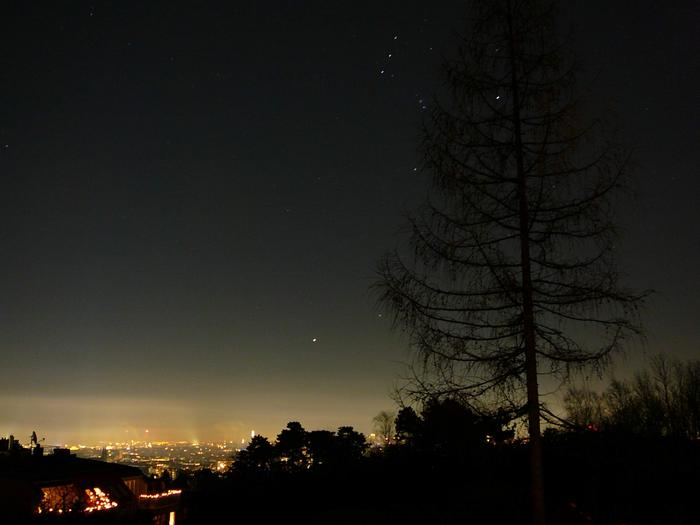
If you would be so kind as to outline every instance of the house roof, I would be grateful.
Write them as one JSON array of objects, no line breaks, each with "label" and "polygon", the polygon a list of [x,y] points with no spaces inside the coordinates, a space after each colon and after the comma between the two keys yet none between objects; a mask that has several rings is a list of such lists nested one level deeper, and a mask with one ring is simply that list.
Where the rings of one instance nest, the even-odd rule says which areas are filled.
[{"label": "house roof", "polygon": [[88,478],[118,477],[122,479],[144,475],[142,471],[136,467],[76,457],[72,455],[61,456],[57,455],[38,456],[10,455],[0,458],[0,479],[13,480],[29,482],[35,485],[53,484],[63,481]]}]

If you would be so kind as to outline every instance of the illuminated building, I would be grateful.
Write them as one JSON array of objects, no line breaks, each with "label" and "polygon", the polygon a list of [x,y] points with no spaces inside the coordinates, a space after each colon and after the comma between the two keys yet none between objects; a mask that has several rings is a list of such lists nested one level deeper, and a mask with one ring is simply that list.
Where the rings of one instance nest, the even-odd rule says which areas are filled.
[{"label": "illuminated building", "polygon": [[159,483],[145,477],[139,468],[77,457],[67,449],[56,449],[53,455],[43,456],[33,456],[26,454],[0,454],[0,506],[4,522],[24,522],[32,516],[51,515],[51,523],[61,523],[64,517],[68,520],[77,514],[82,514],[82,522],[100,521],[102,515],[112,514],[116,523],[149,522],[155,525],[175,525],[180,509],[180,490],[165,491]]}]

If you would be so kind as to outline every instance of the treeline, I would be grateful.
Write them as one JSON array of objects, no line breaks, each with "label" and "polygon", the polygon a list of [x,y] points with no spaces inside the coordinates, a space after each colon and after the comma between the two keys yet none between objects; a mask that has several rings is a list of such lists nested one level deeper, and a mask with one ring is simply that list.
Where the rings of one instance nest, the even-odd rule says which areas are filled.
[{"label": "treeline", "polygon": [[454,458],[469,455],[487,446],[501,444],[513,439],[515,430],[507,428],[508,418],[500,414],[494,415],[479,414],[455,399],[432,399],[426,403],[419,414],[411,407],[403,407],[396,416],[384,423],[381,443],[371,445],[363,434],[348,426],[341,427],[335,432],[324,430],[306,431],[300,422],[289,422],[273,442],[261,435],[254,436],[246,448],[237,453],[230,471],[231,475],[245,476],[258,474],[291,473],[303,471],[327,471],[347,468],[358,465],[362,460],[400,451],[410,451],[432,457],[442,456]]},{"label": "treeline", "polygon": [[[528,442],[514,436],[511,413],[503,411],[482,415],[455,399],[432,399],[419,408],[403,407],[396,414],[385,412],[375,419],[380,436],[369,443],[363,434],[348,426],[335,430],[306,430],[300,422],[291,422],[273,439],[258,435],[236,455],[230,470],[222,474],[204,470],[169,482],[182,489],[186,514],[183,525],[224,521],[230,517],[262,523],[294,520],[309,523],[392,523],[409,524],[442,523],[529,523]],[[544,461],[548,518],[551,523],[644,524],[697,522],[693,506],[695,486],[685,481],[700,472],[700,440],[698,436],[700,365],[655,358],[649,369],[626,381],[612,381],[602,394],[586,389],[571,389],[566,399],[567,421],[562,427],[549,429],[544,435]]]},{"label": "treeline", "polygon": [[357,462],[362,457],[368,446],[365,436],[350,426],[342,426],[335,432],[324,430],[306,431],[299,422],[289,422],[286,428],[281,431],[274,445],[263,435],[255,435],[246,448],[236,454],[231,471],[233,475],[244,475],[269,473],[278,471],[295,472],[311,469],[326,469],[345,468]]},{"label": "treeline", "polygon": [[[381,446],[347,425],[334,430],[306,430],[300,422],[292,421],[273,439],[259,435],[253,437],[246,448],[236,453],[230,470],[220,475],[210,471],[200,471],[185,479],[182,475],[169,483],[185,490],[183,500],[187,513],[184,523],[213,523],[225,516],[234,500],[235,516],[240,519],[249,518],[262,523],[293,519],[309,523],[461,523],[468,519],[485,519],[497,516],[499,521],[518,522],[517,517],[525,513],[526,491],[507,472],[525,472],[528,461],[520,448],[510,451],[506,444],[513,435],[512,430],[504,429],[498,418],[480,415],[452,398],[429,401],[417,411],[406,406],[391,420],[390,439]],[[505,497],[509,504],[496,504]]]},{"label": "treeline", "polygon": [[700,361],[695,360],[684,362],[658,355],[651,359],[649,369],[637,373],[629,380],[613,379],[603,392],[597,392],[587,387],[569,388],[564,400],[568,423],[571,428],[652,437],[671,437],[693,439],[700,439]]}]

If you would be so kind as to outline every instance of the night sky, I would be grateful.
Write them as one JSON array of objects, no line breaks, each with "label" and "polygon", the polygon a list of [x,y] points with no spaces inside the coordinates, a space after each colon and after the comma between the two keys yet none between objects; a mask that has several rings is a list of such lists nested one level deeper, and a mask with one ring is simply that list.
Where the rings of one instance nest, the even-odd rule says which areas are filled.
[{"label": "night sky", "polygon": [[[376,412],[394,407],[389,395],[411,354],[369,290],[380,255],[396,246],[403,212],[415,206],[426,192],[427,176],[415,171],[420,125],[440,84],[439,63],[465,10],[463,2],[407,2],[272,1],[212,3],[150,2],[4,2],[0,18],[0,435],[28,436],[34,429],[50,443],[105,440],[150,439],[242,439],[253,430],[273,438],[289,420],[299,420],[308,430],[351,425],[367,433]],[[576,47],[595,109],[615,115],[622,139],[636,149],[635,199],[620,207],[621,244],[619,262],[632,286],[657,290],[644,315],[648,338],[637,354],[619,362],[615,374],[623,376],[659,350],[682,359],[700,357],[700,183],[698,171],[700,66],[695,32],[700,20],[696,1],[564,1],[563,18],[573,24]]]}]

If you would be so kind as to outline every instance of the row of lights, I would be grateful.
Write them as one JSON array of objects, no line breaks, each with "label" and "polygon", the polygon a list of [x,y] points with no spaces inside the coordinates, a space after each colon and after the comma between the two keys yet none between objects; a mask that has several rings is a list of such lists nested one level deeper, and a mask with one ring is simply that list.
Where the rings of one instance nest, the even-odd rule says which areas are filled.
[{"label": "row of lights", "polygon": [[174,495],[182,494],[180,489],[171,489],[165,492],[153,494],[142,494],[138,497],[145,499],[157,499]]}]

